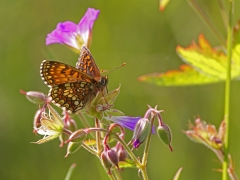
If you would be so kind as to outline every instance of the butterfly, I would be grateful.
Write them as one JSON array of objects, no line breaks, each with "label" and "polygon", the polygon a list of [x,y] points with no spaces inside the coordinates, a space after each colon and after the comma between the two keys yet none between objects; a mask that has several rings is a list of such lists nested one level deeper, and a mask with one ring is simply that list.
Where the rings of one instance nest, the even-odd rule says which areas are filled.
[{"label": "butterfly", "polygon": [[81,49],[80,57],[76,65],[76,68],[61,62],[44,60],[41,64],[40,69],[40,73],[43,80],[45,84],[47,84],[50,88],[48,96],[52,98],[52,102],[58,106],[66,109],[70,113],[75,113],[81,110],[88,104],[96,97],[97,92],[101,91],[104,92],[108,82],[108,76],[101,76],[100,72],[90,52],[87,47],[83,46]]}]

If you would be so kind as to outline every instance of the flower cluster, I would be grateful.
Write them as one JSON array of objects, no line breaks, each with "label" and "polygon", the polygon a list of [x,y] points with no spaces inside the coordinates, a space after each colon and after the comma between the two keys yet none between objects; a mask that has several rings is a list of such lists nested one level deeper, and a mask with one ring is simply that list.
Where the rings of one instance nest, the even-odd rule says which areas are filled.
[{"label": "flower cluster", "polygon": [[[98,69],[93,61],[89,62],[89,58],[92,58],[90,53],[86,47],[90,48],[90,44],[92,37],[92,30],[94,22],[97,18],[100,11],[90,7],[78,24],[68,21],[57,24],[57,28],[47,35],[46,42],[47,45],[55,43],[67,45],[80,53],[80,57],[75,69],[67,65],[53,61],[51,62],[44,61],[41,65],[41,76],[51,88],[48,96],[41,92],[31,91],[27,92],[20,90],[27,98],[31,102],[39,105],[39,109],[35,113],[33,125],[35,133],[43,135],[43,138],[34,143],[41,144],[57,138],[59,138],[61,148],[67,143],[67,150],[66,157],[77,151],[82,147],[98,157],[110,176],[112,175],[112,169],[116,168],[127,167],[121,163],[134,162],[126,166],[130,167],[135,163],[137,168],[143,169],[147,162],[140,162],[134,155],[132,151],[137,148],[146,141],[150,142],[151,135],[155,134],[154,125],[154,118],[158,120],[157,134],[163,142],[169,146],[172,152],[171,142],[173,138],[169,127],[163,123],[160,113],[163,111],[149,106],[148,110],[143,117],[139,116],[135,117],[127,116],[119,110],[114,108],[114,103],[120,92],[120,87],[110,92],[105,87],[107,80],[107,76],[99,80],[100,72],[93,72],[94,68]],[[85,128],[78,128],[77,124],[69,112],[77,113]],[[133,136],[129,143],[125,143],[125,127],[133,132]],[[52,102],[62,108],[62,116],[57,112],[52,105]],[[91,128],[85,116],[86,115],[95,121],[95,126]],[[94,84],[89,83],[85,78],[90,78],[98,84],[96,87],[92,87]],[[48,67],[53,67],[60,66],[55,71],[61,71],[58,76],[54,76],[55,70]],[[76,76],[83,78],[73,83],[72,79]],[[128,148],[131,143],[133,145],[133,149]],[[75,110],[79,104],[80,110]],[[67,111],[70,109],[74,109],[74,111]],[[93,92],[88,91],[94,88]],[[87,97],[88,92],[91,96]]]},{"label": "flower cluster", "polygon": [[215,126],[213,125],[208,124],[200,119],[201,118],[197,118],[196,120],[195,118],[195,125],[190,125],[190,130],[186,130],[185,133],[187,136],[188,137],[195,142],[200,143],[205,145],[211,149],[220,149],[222,148],[223,140],[225,132],[225,121],[222,121],[218,131],[217,131]]}]

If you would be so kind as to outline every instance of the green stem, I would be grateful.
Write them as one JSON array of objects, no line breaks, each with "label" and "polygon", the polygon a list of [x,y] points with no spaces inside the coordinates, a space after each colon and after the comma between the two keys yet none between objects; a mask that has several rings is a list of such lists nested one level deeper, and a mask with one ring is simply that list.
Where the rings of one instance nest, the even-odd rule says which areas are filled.
[{"label": "green stem", "polygon": [[107,174],[109,178],[109,179],[114,180],[116,179],[114,177],[113,174],[108,174],[107,172]]},{"label": "green stem", "polygon": [[[145,144],[144,153],[142,159],[143,170],[141,170],[143,178],[144,179],[148,179],[147,173],[146,171],[146,167],[147,161],[149,150],[150,144],[152,133],[151,131],[150,131],[147,137]],[[153,127],[154,120],[154,116],[151,120],[151,126],[149,127]]]},{"label": "green stem", "polygon": [[225,101],[224,114],[224,118],[226,125],[226,130],[224,138],[224,156],[222,168],[223,168],[222,176],[222,180],[227,180],[228,170],[228,163],[229,145],[229,114],[230,106],[229,108],[230,102],[230,93],[231,75],[231,67],[232,49],[232,38],[233,24],[232,20],[233,14],[233,10],[234,0],[229,0],[229,19],[228,26],[227,45],[227,71],[225,89]]},{"label": "green stem", "polygon": [[116,169],[112,169],[114,170],[112,171],[114,175],[117,180],[122,180],[121,174],[120,174],[119,170],[115,168]]},{"label": "green stem", "polygon": [[144,180],[148,180],[148,177],[146,171],[146,166],[140,163],[138,159],[131,150],[125,142],[126,141],[124,141],[116,134],[115,133],[115,138],[120,142],[128,153],[128,154],[132,159],[136,165],[141,171],[143,177],[141,178]]},{"label": "green stem", "polygon": [[[99,131],[96,131],[96,144],[98,156],[100,157],[101,151],[102,150],[101,145],[101,135]],[[96,128],[100,128],[100,123],[98,119],[96,117],[95,120],[95,126]]]},{"label": "green stem", "polygon": [[225,40],[224,38],[218,30],[207,16],[199,6],[194,0],[187,0],[188,2],[199,16],[203,21],[204,22],[205,22],[207,26],[211,29],[213,33],[217,38],[221,44],[225,47],[226,46],[225,44]]}]

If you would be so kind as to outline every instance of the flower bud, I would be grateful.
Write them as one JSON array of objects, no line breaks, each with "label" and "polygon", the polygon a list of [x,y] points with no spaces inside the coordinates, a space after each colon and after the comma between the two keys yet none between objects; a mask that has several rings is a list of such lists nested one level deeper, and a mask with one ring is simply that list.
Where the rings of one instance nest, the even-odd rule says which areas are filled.
[{"label": "flower bud", "polygon": [[84,129],[80,129],[72,133],[67,141],[67,142],[71,141],[72,142],[81,142],[86,139],[87,135],[86,131],[82,130]]},{"label": "flower bud", "polygon": [[170,145],[172,140],[172,134],[170,129],[168,125],[164,124],[162,126],[158,126],[157,131],[158,136],[165,144],[169,145],[169,146],[172,152],[172,149]]},{"label": "flower bud", "polygon": [[119,161],[125,161],[127,157],[127,155],[128,155],[126,151],[120,142],[117,142],[116,147],[115,145],[115,150],[117,153]]},{"label": "flower bud", "polygon": [[35,114],[33,124],[34,130],[32,131],[36,134],[37,133],[37,129],[40,128],[41,124],[41,121],[43,109],[41,109],[37,110],[37,112]]},{"label": "flower bud", "polygon": [[48,99],[46,95],[40,92],[32,91],[24,92],[26,91],[20,90],[20,93],[24,94],[25,96],[26,94],[27,99],[31,102],[37,104],[42,104],[48,101]]},{"label": "flower bud", "polygon": [[73,154],[74,153],[78,150],[79,150],[80,146],[81,148],[82,143],[73,142],[69,142],[67,150],[67,155],[66,153],[65,157],[68,157],[69,154]]},{"label": "flower bud", "polygon": [[75,121],[76,120],[71,119],[71,117],[67,111],[63,111],[63,115],[64,115],[62,119],[63,119],[64,123],[64,127],[73,132],[77,130],[77,125]]},{"label": "flower bud", "polygon": [[150,132],[151,128],[151,125],[149,120],[145,118],[141,118],[136,124],[135,128],[134,129],[133,138],[132,136],[133,144],[134,148],[138,148],[144,141]]},{"label": "flower bud", "polygon": [[102,163],[107,170],[108,170],[108,174],[111,174],[111,170],[110,170],[112,166],[112,164],[107,157],[107,155],[106,151],[103,151],[101,154],[101,159]]},{"label": "flower bud", "polygon": [[223,143],[220,139],[216,137],[213,137],[209,140],[211,140],[211,145],[213,148],[218,149],[222,148],[223,144]]},{"label": "flower bud", "polygon": [[110,149],[106,151],[107,159],[108,157],[109,161],[119,169],[118,163],[119,161],[118,156],[115,150],[114,149]]}]

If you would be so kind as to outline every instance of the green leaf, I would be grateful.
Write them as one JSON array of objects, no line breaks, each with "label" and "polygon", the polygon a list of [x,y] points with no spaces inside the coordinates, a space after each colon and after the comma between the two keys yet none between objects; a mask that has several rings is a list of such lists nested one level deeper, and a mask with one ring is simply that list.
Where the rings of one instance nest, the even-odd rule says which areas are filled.
[{"label": "green leaf", "polygon": [[134,162],[133,160],[127,158],[125,161],[119,161],[119,162],[118,165],[119,163],[119,168],[137,168],[137,167]]},{"label": "green leaf", "polygon": [[[177,70],[171,70],[164,73],[158,73],[146,75],[139,77],[139,81],[149,82],[157,85],[164,86],[175,86],[196,85],[205,84],[218,82],[226,80],[226,66],[227,58],[226,54],[222,51],[216,48],[212,48],[208,42],[201,33],[199,37],[198,44],[193,42],[189,47],[185,48],[178,46],[176,50],[178,54],[187,64],[183,65]],[[232,67],[232,78],[235,79],[240,77],[240,44],[236,44],[234,48],[232,54],[233,52]]]},{"label": "green leaf", "polygon": [[83,141],[86,145],[91,146],[97,145],[96,144],[96,140],[92,139],[88,139]]},{"label": "green leaf", "polygon": [[219,79],[215,77],[209,77],[205,75],[200,73],[188,65],[182,65],[179,70],[174,70],[168,71],[164,73],[158,73],[146,75],[139,77],[139,80],[142,81],[147,82],[161,86],[181,86],[192,85],[205,84],[219,81]]}]

